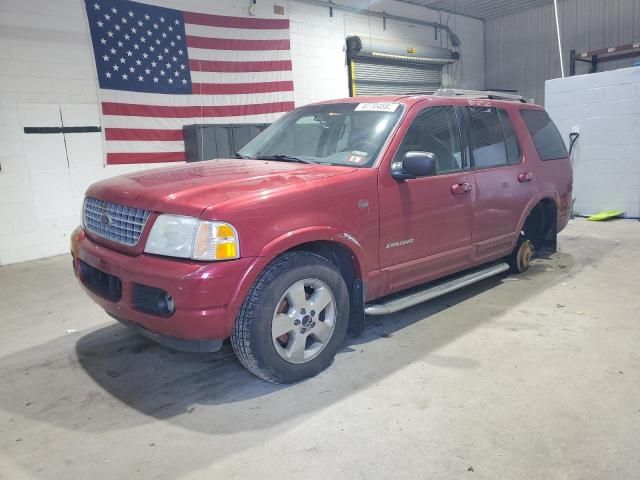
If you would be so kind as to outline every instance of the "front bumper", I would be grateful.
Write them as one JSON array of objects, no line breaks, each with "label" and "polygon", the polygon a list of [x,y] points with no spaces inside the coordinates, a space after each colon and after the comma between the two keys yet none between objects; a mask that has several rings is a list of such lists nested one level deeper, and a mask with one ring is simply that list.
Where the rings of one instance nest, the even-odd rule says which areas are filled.
[{"label": "front bumper", "polygon": [[[221,347],[222,340],[230,335],[239,307],[251,284],[259,258],[244,258],[223,262],[199,262],[145,254],[132,256],[104,247],[88,238],[81,227],[72,233],[71,246],[75,274],[89,296],[110,315],[123,323],[136,328],[141,333],[159,342],[181,350],[202,351],[215,351]],[[176,310],[169,316],[160,316],[142,312],[134,305],[132,295],[134,284],[165,290],[173,299]],[[82,262],[118,280],[119,296],[110,296],[98,291],[82,273]]]},{"label": "front bumper", "polygon": [[126,326],[133,330],[140,335],[144,336],[160,344],[176,350],[198,353],[211,352],[216,352],[222,348],[223,339],[203,340],[188,340],[160,334],[146,329],[141,324],[122,319],[109,314],[116,320]]}]

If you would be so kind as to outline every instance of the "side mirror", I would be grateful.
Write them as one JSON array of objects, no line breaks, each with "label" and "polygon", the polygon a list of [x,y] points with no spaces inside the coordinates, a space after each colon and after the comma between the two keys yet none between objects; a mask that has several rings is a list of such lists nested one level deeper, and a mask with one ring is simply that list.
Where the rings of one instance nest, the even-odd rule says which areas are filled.
[{"label": "side mirror", "polygon": [[437,172],[437,163],[435,154],[430,152],[410,151],[405,153],[401,161],[396,161],[392,163],[391,170],[391,176],[397,180],[405,180],[421,177],[434,176]]}]

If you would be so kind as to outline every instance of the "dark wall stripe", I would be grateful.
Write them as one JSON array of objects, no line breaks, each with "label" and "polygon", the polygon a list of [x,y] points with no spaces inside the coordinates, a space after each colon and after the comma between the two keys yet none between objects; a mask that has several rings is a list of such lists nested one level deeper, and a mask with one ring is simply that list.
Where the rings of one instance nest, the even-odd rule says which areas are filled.
[{"label": "dark wall stripe", "polygon": [[74,127],[24,127],[24,134],[48,134],[71,133],[86,133],[101,132],[101,126],[78,126]]}]

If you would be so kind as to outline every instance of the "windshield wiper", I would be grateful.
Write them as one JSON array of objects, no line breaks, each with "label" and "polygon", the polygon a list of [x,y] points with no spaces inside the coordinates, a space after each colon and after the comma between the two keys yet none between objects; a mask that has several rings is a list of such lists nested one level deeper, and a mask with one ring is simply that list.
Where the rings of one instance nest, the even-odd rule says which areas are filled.
[{"label": "windshield wiper", "polygon": [[234,158],[241,159],[251,159],[251,157],[237,153],[235,153],[234,156]]},{"label": "windshield wiper", "polygon": [[262,160],[266,160],[285,161],[302,163],[307,164],[315,164],[316,162],[293,156],[282,154],[276,154],[278,155],[262,156],[258,156],[254,159]]}]

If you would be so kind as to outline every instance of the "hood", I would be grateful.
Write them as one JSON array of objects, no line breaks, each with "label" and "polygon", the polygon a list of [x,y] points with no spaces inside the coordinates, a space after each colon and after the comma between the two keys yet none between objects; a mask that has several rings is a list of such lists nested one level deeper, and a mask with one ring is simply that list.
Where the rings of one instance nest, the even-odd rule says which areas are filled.
[{"label": "hood", "polygon": [[356,168],[271,161],[236,159],[220,159],[172,167],[155,169],[114,177],[94,184],[87,190],[87,195],[125,205],[157,212],[195,216],[199,216],[206,208],[221,202],[243,195],[269,193],[285,187],[295,189],[297,185],[315,180],[353,172]]}]

